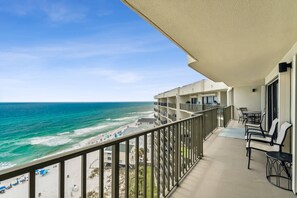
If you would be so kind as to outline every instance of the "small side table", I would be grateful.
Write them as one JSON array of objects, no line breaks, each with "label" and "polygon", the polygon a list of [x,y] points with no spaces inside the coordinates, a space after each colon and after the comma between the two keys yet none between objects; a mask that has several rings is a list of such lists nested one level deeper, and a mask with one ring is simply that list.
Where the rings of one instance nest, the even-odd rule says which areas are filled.
[{"label": "small side table", "polygon": [[280,188],[287,190],[292,190],[291,165],[292,167],[292,155],[288,153],[278,152],[273,151],[271,152],[267,152],[266,154],[267,158],[266,169],[266,176],[268,181],[272,184]]}]

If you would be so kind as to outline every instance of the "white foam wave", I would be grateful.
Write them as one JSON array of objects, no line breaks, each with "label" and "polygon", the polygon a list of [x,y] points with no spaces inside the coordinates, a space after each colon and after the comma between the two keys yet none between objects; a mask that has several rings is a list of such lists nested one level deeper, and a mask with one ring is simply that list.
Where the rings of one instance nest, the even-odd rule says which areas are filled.
[{"label": "white foam wave", "polygon": [[100,126],[89,127],[80,129],[74,130],[75,135],[81,135],[96,131],[98,131],[109,126],[110,125],[98,125]]},{"label": "white foam wave", "polygon": [[114,119],[116,121],[122,121],[135,119],[138,117],[133,117],[129,116],[131,117],[126,117]]},{"label": "white foam wave", "polygon": [[153,111],[145,111],[141,112],[131,112],[126,114],[133,114],[131,115],[138,114],[149,114],[155,112]]},{"label": "white foam wave", "polygon": [[0,170],[2,170],[10,168],[16,165],[17,164],[14,164],[10,162],[0,162]]},{"label": "white foam wave", "polygon": [[35,137],[30,139],[30,144],[33,145],[42,145],[52,147],[61,145],[69,143],[71,140],[71,139],[67,137],[55,136],[46,136],[44,137]]},{"label": "white foam wave", "polygon": [[66,135],[70,134],[70,132],[64,132],[57,134],[59,136]]},{"label": "white foam wave", "polygon": [[6,152],[4,153],[0,153],[0,158],[10,157],[14,156],[18,156],[21,154],[9,153],[11,152]]}]

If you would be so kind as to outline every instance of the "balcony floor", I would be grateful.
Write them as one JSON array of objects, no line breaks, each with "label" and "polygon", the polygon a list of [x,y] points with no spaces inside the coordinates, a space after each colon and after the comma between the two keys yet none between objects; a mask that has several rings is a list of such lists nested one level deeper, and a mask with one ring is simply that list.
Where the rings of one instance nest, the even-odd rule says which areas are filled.
[{"label": "balcony floor", "polygon": [[[204,157],[193,169],[171,196],[171,198],[184,198],[188,197],[213,198],[252,198],[277,198],[282,197],[291,198],[296,197],[292,192],[280,189],[269,183],[266,178],[266,158],[264,152],[254,151],[252,153],[251,169],[247,170],[247,158],[245,155],[245,141],[243,140],[218,136],[221,130],[219,129],[205,141],[204,148]],[[243,127],[243,126],[232,120],[228,127]]]}]

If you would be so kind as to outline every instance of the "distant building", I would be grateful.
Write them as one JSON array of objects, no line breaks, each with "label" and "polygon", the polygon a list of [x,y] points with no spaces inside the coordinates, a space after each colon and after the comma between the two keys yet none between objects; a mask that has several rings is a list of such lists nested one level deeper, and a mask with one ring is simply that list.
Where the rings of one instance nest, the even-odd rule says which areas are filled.
[{"label": "distant building", "polygon": [[155,124],[153,123],[157,120],[154,118],[140,118],[139,120],[138,118],[137,125],[150,125]]},{"label": "distant building", "polygon": [[[107,147],[104,151],[104,160],[105,164],[110,165],[111,165],[112,161],[112,147]],[[120,143],[120,149],[119,158],[120,156],[119,163],[120,165],[125,166],[126,164],[125,152],[126,150],[126,145],[122,143],[121,145]],[[133,164],[135,163],[133,159],[134,159],[134,156],[130,154],[129,157],[129,164]],[[129,145],[129,153],[133,153],[131,152],[133,147],[135,146],[133,145]]]},{"label": "distant building", "polygon": [[200,111],[220,105],[221,106],[226,106],[229,102],[230,98],[229,87],[225,84],[221,82],[214,82],[208,79],[204,79],[197,82],[173,89],[159,94],[154,97],[157,101],[155,102],[154,111],[154,116],[156,119],[155,125],[160,125],[165,124],[179,120],[190,117],[191,115]]}]

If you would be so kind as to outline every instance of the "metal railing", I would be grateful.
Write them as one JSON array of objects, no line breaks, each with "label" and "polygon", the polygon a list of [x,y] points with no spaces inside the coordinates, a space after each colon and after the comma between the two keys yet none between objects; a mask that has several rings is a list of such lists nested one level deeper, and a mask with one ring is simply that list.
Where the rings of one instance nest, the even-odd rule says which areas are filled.
[{"label": "metal railing", "polygon": [[176,109],[176,104],[174,103],[168,103],[168,107]]},{"label": "metal railing", "polygon": [[[79,184],[80,196],[86,198],[88,193],[87,182],[89,174],[87,161],[90,153],[97,152],[98,160],[98,197],[105,197],[109,192],[113,198],[122,197],[164,197],[174,189],[185,175],[196,162],[201,158],[203,150],[203,115],[196,116],[149,130],[122,137],[82,148],[54,156],[48,157],[20,166],[4,170],[0,172],[0,182],[22,175],[29,175],[28,188],[30,198],[34,198],[39,196],[40,190],[36,190],[36,170],[55,165],[58,169],[57,179],[58,187],[54,186],[47,186],[47,188],[56,188],[60,198],[68,197],[66,186],[67,179],[66,174],[67,164],[75,158],[80,157],[80,163],[74,165],[81,176]],[[110,191],[106,190],[106,183],[104,178],[108,168],[110,169],[111,186]],[[111,163],[108,165],[105,158],[105,149],[111,146],[112,156]],[[125,145],[125,151],[124,156],[125,166],[120,166],[120,158],[121,154],[120,147],[121,143]],[[132,144],[135,152],[130,152],[129,148]],[[47,192],[41,192],[45,197]]]},{"label": "metal railing", "polygon": [[223,123],[224,127],[228,127],[227,126],[229,122],[232,118],[233,107],[232,105],[230,106],[224,107],[223,110]]},{"label": "metal railing", "polygon": [[167,103],[165,102],[159,102],[160,107],[161,106],[165,106],[163,107],[167,106]]},{"label": "metal railing", "polygon": [[176,115],[174,115],[168,114],[168,118],[173,121],[176,121]]}]

